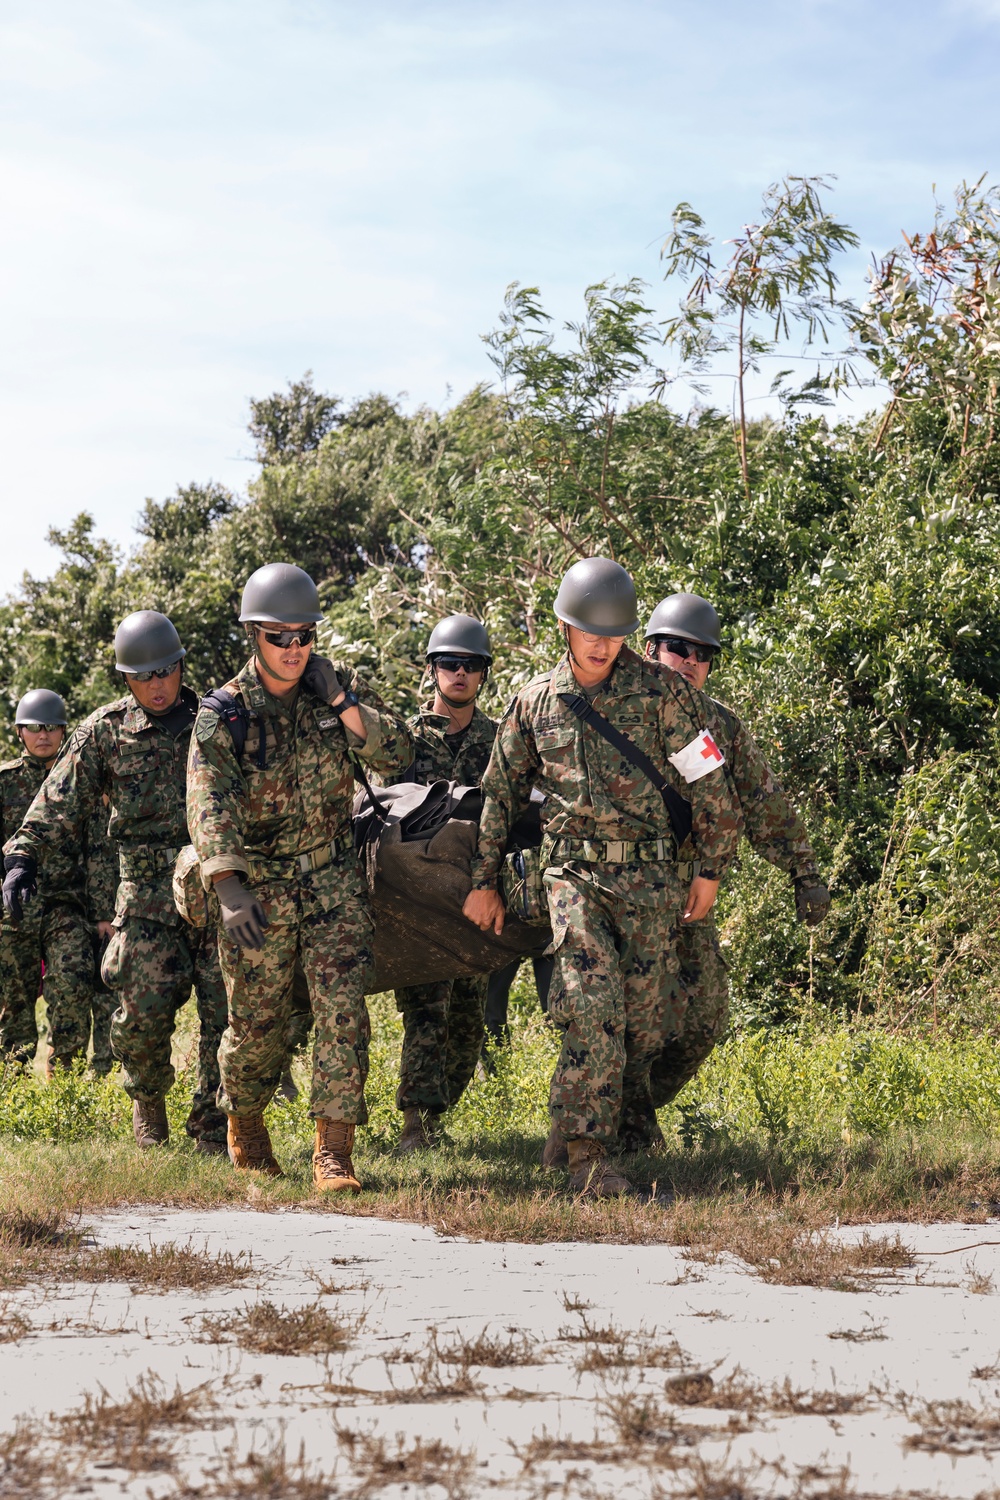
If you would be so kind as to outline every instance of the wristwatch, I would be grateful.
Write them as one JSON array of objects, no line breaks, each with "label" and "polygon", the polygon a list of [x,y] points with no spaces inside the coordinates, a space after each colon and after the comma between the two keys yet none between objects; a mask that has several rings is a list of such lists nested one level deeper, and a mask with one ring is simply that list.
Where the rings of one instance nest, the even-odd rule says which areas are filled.
[{"label": "wristwatch", "polygon": [[331,710],[339,719],[344,711],[350,708],[359,706],[360,701],[357,695],[353,690],[348,688],[345,692],[343,700],[337,705],[330,705]]}]

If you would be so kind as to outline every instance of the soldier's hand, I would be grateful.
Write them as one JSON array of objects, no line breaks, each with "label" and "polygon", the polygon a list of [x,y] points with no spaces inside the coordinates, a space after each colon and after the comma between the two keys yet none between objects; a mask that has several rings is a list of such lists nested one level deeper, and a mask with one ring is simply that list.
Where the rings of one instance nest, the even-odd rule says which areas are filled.
[{"label": "soldier's hand", "polygon": [[256,896],[244,886],[238,875],[232,874],[216,882],[214,888],[220,902],[224,927],[234,942],[241,948],[260,951],[264,944],[264,932],[268,924],[264,911]]},{"label": "soldier's hand", "polygon": [[302,676],[302,684],[311,691],[328,703],[333,703],[345,689],[332,662],[322,656],[312,655]]},{"label": "soldier's hand", "polygon": [[468,894],[463,906],[463,915],[482,930],[488,932],[491,928],[498,935],[503,931],[505,911],[502,899],[497,890],[473,890]]},{"label": "soldier's hand", "polygon": [[703,919],[712,910],[719,888],[719,881],[697,875],[692,882],[687,898],[682,920],[686,922],[693,922]]},{"label": "soldier's hand", "polygon": [[831,900],[829,889],[815,876],[799,876],[794,879],[795,902],[797,920],[811,927],[818,926],[826,916],[830,908]]},{"label": "soldier's hand", "polygon": [[4,856],[4,877],[2,887],[2,895],[3,905],[15,927],[21,924],[23,914],[23,907],[28,905],[37,891],[37,862],[30,856],[16,854]]},{"label": "soldier's hand", "polygon": [[103,941],[109,941],[113,934],[114,930],[112,923],[108,921],[98,921],[96,925],[99,938]]}]

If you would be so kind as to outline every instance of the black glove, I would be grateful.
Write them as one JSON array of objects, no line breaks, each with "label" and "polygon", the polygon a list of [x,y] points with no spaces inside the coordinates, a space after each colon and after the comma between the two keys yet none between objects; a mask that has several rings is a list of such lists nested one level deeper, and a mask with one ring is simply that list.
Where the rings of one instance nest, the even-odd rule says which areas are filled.
[{"label": "black glove", "polygon": [[330,660],[321,656],[312,655],[301,679],[304,686],[328,703],[332,703],[346,689],[346,685],[341,681],[333,664]]},{"label": "black glove", "polygon": [[23,915],[23,907],[29,904],[32,898],[37,892],[37,862],[30,856],[13,854],[4,857],[4,878],[2,888],[3,905],[9,915],[11,922],[15,927],[20,925]]},{"label": "black glove", "polygon": [[831,902],[829,889],[815,875],[795,876],[794,883],[796,914],[799,921],[811,927],[818,926],[827,915]]},{"label": "black glove", "polygon": [[214,889],[219,899],[224,927],[235,943],[242,948],[260,952],[264,944],[264,931],[268,925],[263,909],[253,892],[246,889],[238,875],[231,875],[215,884]]}]

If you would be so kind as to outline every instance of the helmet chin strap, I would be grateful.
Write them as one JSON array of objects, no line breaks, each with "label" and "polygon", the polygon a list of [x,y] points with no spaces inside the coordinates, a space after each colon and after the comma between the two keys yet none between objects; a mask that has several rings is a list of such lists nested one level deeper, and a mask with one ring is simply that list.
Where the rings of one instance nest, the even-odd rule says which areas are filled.
[{"label": "helmet chin strap", "polygon": [[432,662],[429,665],[436,693],[450,708],[459,709],[467,708],[470,702],[475,703],[484,686],[488,674],[488,670],[483,673],[482,681],[476,689],[471,700],[460,701],[449,697],[442,688],[439,681],[436,664]]}]

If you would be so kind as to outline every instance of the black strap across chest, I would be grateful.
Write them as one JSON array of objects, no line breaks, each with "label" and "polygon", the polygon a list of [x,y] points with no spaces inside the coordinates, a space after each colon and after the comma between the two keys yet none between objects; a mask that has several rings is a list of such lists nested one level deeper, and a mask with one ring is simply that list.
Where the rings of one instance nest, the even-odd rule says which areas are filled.
[{"label": "black strap across chest", "polygon": [[692,827],[692,805],[672,787],[653,762],[635,743],[613,725],[581,694],[559,692],[558,697],[580,721],[586,724],[622,754],[627,761],[643,773],[660,793],[666,808],[678,850],[690,835]]}]

